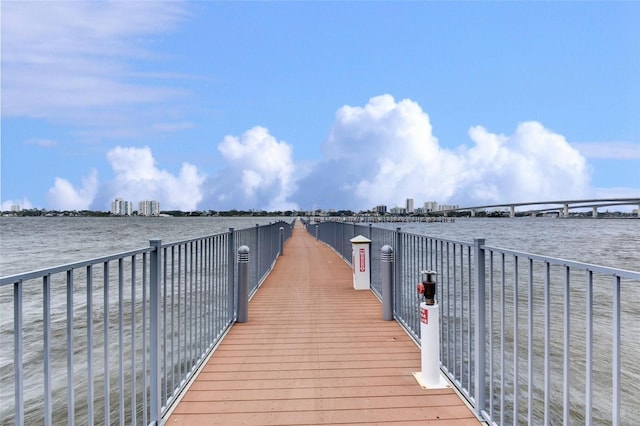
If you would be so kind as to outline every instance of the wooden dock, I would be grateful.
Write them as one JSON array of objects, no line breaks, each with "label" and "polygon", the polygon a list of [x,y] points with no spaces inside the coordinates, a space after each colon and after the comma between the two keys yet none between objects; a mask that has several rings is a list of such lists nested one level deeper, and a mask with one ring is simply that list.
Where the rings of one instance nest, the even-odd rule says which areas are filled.
[{"label": "wooden dock", "polygon": [[298,222],[274,269],[250,302],[248,322],[234,325],[221,344],[174,408],[165,425],[226,425],[241,424],[254,425],[361,424],[422,424],[476,425],[481,424],[453,389],[424,390],[415,380],[413,373],[420,370],[420,350],[395,321],[383,321],[381,304],[370,291],[357,291],[353,289],[351,269],[331,250],[304,231]]}]

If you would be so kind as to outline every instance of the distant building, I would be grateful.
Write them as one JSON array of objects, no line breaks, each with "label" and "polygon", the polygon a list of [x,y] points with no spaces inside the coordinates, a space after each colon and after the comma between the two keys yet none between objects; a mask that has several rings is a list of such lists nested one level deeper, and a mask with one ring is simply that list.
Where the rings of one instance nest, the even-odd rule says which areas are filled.
[{"label": "distant building", "polygon": [[138,215],[145,216],[159,216],[160,212],[160,206],[158,201],[154,200],[145,200],[139,202]]},{"label": "distant building", "polygon": [[438,207],[438,203],[435,201],[431,201],[427,202],[424,202],[424,207],[423,205],[424,211],[425,213],[437,211]]},{"label": "distant building", "polygon": [[120,198],[116,198],[111,205],[111,214],[119,216],[131,216],[133,213],[133,206],[132,202],[124,200]]},{"label": "distant building", "polygon": [[20,205],[11,205],[11,212],[20,212],[21,210],[21,209]]},{"label": "distant building", "polygon": [[375,212],[381,215],[383,215],[387,213],[387,206],[385,205],[379,205],[374,208],[374,210]]},{"label": "distant building", "polygon": [[407,198],[405,207],[406,211],[407,214],[411,214],[414,213],[414,199],[412,198]]},{"label": "distant building", "polygon": [[393,215],[405,215],[406,213],[406,209],[402,207],[393,207],[392,209],[391,207],[390,213]]}]

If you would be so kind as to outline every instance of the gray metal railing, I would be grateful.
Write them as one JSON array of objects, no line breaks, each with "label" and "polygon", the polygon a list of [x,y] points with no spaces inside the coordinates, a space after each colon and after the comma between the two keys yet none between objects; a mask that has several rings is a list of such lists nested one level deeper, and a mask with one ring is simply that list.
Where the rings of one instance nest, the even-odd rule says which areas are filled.
[{"label": "gray metal railing", "polygon": [[419,344],[420,340],[419,303],[416,287],[421,269],[436,270],[441,319],[441,369],[472,405],[478,418],[493,424],[626,424],[638,415],[636,398],[640,371],[635,354],[640,313],[635,299],[640,287],[640,272],[605,267],[489,246],[481,238],[468,243],[434,238],[373,227],[335,222],[307,223],[309,233],[334,248],[347,262],[351,262],[350,248],[345,242],[359,233],[371,239],[371,290],[380,297],[381,290],[379,258],[381,247],[388,243],[394,250],[394,317]]},{"label": "gray metal railing", "polygon": [[0,416],[3,424],[105,424],[136,425],[157,424],[236,318],[237,277],[235,273],[237,248],[244,244],[251,247],[249,286],[255,291],[268,274],[279,254],[279,238],[286,240],[291,236],[292,224],[278,223],[167,244],[152,239],[149,247],[56,267],[0,278],[2,351],[14,356],[0,365],[3,400]]}]

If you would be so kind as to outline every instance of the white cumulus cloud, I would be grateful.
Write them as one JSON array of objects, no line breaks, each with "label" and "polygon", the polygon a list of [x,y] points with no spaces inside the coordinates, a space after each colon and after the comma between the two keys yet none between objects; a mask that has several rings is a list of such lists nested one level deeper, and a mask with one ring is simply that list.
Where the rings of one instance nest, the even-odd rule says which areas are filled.
[{"label": "white cumulus cloud", "polygon": [[104,211],[109,209],[112,201],[116,198],[121,198],[134,203],[134,210],[137,209],[137,202],[144,200],[158,200],[162,210],[181,210],[185,211],[196,210],[202,198],[205,176],[193,165],[184,162],[177,176],[168,171],[158,168],[150,148],[116,147],[107,153],[106,157],[112,168],[114,175],[112,180],[99,183],[97,173],[94,169],[82,182],[81,187],[77,188],[66,179],[57,177],[52,188],[48,190],[47,199],[49,208],[57,210],[76,210],[91,209]]},{"label": "white cumulus cloud", "polygon": [[414,101],[407,99],[396,101],[391,95],[381,95],[370,99],[364,107],[344,106],[338,110],[329,135],[323,147],[324,157],[299,185],[300,189],[295,195],[302,208],[324,208],[338,206],[355,209],[368,209],[378,204],[403,205],[405,198],[414,198],[417,205],[429,200],[464,205],[535,200],[546,198],[571,198],[587,195],[589,180],[589,173],[585,158],[560,135],[535,122],[520,123],[512,135],[494,134],[480,126],[474,126],[468,132],[473,146],[461,146],[453,151],[440,146],[427,113]]},{"label": "white cumulus cloud", "polygon": [[54,186],[50,188],[47,194],[47,200],[49,208],[56,210],[84,210],[89,208],[97,192],[98,186],[98,177],[97,172],[94,168],[88,176],[82,179],[82,186],[77,189],[67,180],[59,177],[55,178]]},{"label": "white cumulus cloud", "polygon": [[256,126],[239,136],[227,136],[218,144],[218,149],[227,163],[227,168],[208,183],[207,187],[211,188],[206,202],[211,208],[219,210],[236,209],[263,209],[269,211],[296,209],[297,205],[289,199],[295,188],[294,174],[295,170],[292,155],[292,147],[284,141],[279,141],[264,127]]},{"label": "white cumulus cloud", "polygon": [[105,194],[108,201],[118,197],[135,202],[143,200],[156,200],[160,202],[161,209],[166,210],[178,209],[186,211],[195,210],[202,199],[202,185],[206,177],[198,171],[196,166],[184,162],[177,176],[157,167],[150,148],[117,147],[107,153],[107,158],[114,172],[114,179],[105,185]]}]

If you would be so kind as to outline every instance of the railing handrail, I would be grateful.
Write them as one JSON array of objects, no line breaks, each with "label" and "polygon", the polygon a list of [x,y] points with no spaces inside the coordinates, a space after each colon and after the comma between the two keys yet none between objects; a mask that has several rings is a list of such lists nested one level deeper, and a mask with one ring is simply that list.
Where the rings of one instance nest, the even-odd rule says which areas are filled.
[{"label": "railing handrail", "polygon": [[[277,243],[290,239],[293,225],[281,221],[266,225],[220,233],[163,244],[161,240],[151,240],[147,247],[12,275],[0,278],[0,290],[4,291],[5,300],[13,298],[13,321],[3,322],[3,328],[13,326],[13,363],[7,367],[13,369],[13,374],[3,373],[3,377],[14,379],[14,422],[20,425],[34,420],[25,416],[25,404],[38,404],[40,408],[28,407],[30,414],[34,409],[40,414],[36,423],[55,424],[54,409],[66,406],[68,424],[75,424],[76,411],[86,410],[81,423],[94,424],[99,399],[103,401],[102,420],[109,423],[117,416],[122,424],[139,422],[157,424],[204,360],[236,318],[237,278],[234,273],[237,246],[245,244],[251,245],[252,287],[256,289],[273,267],[281,249]],[[66,383],[55,383],[52,374],[56,362],[68,371]],[[45,367],[42,383],[33,372],[39,368],[30,359]],[[42,392],[40,396],[25,398],[25,380],[30,380],[29,393]],[[38,313],[32,300],[40,293],[43,309]],[[53,342],[52,331],[64,332],[68,337]],[[86,386],[87,399],[78,400],[79,386]],[[66,387],[66,398],[59,403],[51,402]],[[54,358],[53,352],[63,347],[62,358]],[[79,360],[88,364],[85,371],[75,363]],[[25,337],[37,346],[25,348]],[[41,326],[45,341],[37,341]],[[54,309],[60,317],[54,323]],[[80,327],[87,337],[79,335]],[[94,326],[103,332],[94,333]],[[52,289],[59,293],[52,297]],[[40,291],[37,280],[42,280]]]},{"label": "railing handrail", "polygon": [[[394,252],[394,317],[420,345],[418,300],[412,296],[418,272],[424,268],[440,271],[438,293],[441,305],[441,370],[470,402],[478,418],[492,424],[517,423],[521,421],[569,424],[574,412],[584,416],[585,424],[593,424],[596,411],[609,410],[611,424],[621,425],[623,344],[634,339],[623,339],[621,309],[625,303],[633,303],[621,297],[621,290],[640,284],[640,272],[598,265],[486,245],[484,240],[478,238],[473,243],[449,240],[377,227],[368,231],[373,259],[383,244],[388,244]],[[350,264],[351,254],[344,246],[361,228],[351,223],[326,221],[319,223],[307,223],[307,230],[318,239],[333,248]],[[596,324],[593,318],[596,309],[606,309],[610,316],[599,317],[597,327],[611,338],[607,353],[595,350]],[[575,385],[571,377],[577,355],[585,361],[584,388]],[[371,264],[371,289],[380,298],[381,292],[377,265]],[[575,315],[583,316],[585,347],[574,341],[575,328],[580,329]],[[597,371],[601,376],[603,368],[611,371],[609,381],[596,387],[592,377]],[[584,405],[577,409],[574,393],[584,393]],[[555,383],[560,383],[562,398],[551,396]],[[555,373],[561,368],[562,378],[552,381],[550,372],[553,366]],[[640,369],[628,359],[625,368],[634,368],[636,378],[640,373]],[[575,309],[575,299],[584,299],[583,308]],[[534,414],[535,404],[544,414],[544,420]],[[602,357],[611,367],[595,366]],[[544,297],[544,310],[533,303]],[[534,377],[541,363],[543,370],[541,375]],[[611,296],[603,301],[602,292],[609,292]],[[552,322],[560,331],[551,332]],[[596,399],[596,391],[604,397]],[[542,357],[539,344],[545,349]],[[519,370],[528,368],[526,375]],[[627,406],[636,402],[626,400]]]}]

